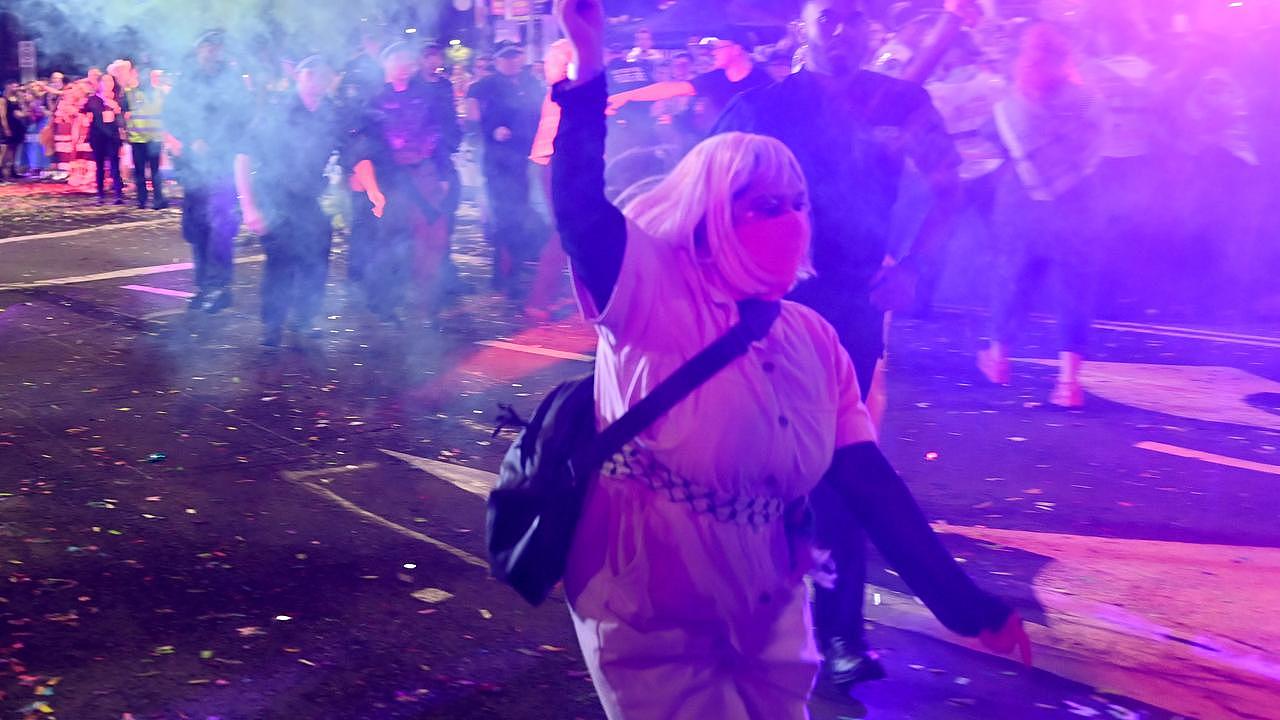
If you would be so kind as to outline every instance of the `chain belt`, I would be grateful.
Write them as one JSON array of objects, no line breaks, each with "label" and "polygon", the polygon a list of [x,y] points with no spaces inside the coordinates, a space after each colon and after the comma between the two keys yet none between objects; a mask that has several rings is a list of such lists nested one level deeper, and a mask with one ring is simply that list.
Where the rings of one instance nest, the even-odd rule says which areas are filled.
[{"label": "chain belt", "polygon": [[755,529],[765,528],[783,517],[786,505],[782,498],[719,492],[678,475],[654,458],[652,454],[633,444],[629,444],[603,464],[601,476],[621,479],[632,478],[645,483],[653,490],[672,502],[686,504],[695,512],[711,515],[717,521],[745,525]]}]

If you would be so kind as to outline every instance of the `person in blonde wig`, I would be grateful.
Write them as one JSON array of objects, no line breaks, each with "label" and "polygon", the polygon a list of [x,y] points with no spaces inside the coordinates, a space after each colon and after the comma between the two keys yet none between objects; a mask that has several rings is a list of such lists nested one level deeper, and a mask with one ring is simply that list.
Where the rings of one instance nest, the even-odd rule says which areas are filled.
[{"label": "person in blonde wig", "polygon": [[[565,573],[565,589],[582,652],[608,718],[617,719],[803,718],[819,660],[813,640],[803,576],[812,566],[806,496],[833,465],[838,479],[857,472],[897,478],[880,453],[851,361],[831,326],[811,309],[783,300],[779,316],[763,339],[673,408],[609,461],[590,484]],[[583,315],[598,329],[595,396],[598,427],[614,421],[739,320],[740,302],[781,299],[808,270],[810,230],[806,182],[793,154],[775,139],[743,133],[728,133],[700,143],[663,180],[619,211],[604,197],[605,81],[603,70],[603,13],[599,0],[561,0],[556,9],[577,53],[579,74],[552,91],[563,112],[552,159],[552,202]],[[1005,623],[1011,611],[992,597],[987,628]],[[945,549],[934,541],[921,547],[955,568]]]}]

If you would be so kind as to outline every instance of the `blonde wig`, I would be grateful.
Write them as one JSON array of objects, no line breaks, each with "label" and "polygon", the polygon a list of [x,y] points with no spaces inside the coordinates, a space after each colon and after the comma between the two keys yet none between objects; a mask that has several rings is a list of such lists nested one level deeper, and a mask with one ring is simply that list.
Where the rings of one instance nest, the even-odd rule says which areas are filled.
[{"label": "blonde wig", "polygon": [[[767,187],[796,186],[807,193],[807,185],[798,161],[784,144],[774,138],[741,132],[730,132],[708,138],[691,150],[661,182],[626,205],[622,210],[641,230],[661,241],[685,245],[700,259],[714,267],[720,279],[748,296],[761,295],[769,289],[767,277],[744,251],[735,234],[733,223],[733,203],[736,197],[754,183]],[[813,275],[812,266],[807,257],[797,274],[796,281]]]}]

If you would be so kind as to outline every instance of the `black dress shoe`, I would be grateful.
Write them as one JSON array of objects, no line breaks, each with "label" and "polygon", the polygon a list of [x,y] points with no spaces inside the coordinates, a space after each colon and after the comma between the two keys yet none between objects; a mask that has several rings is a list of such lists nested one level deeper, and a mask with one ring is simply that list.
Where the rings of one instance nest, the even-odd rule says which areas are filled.
[{"label": "black dress shoe", "polygon": [[883,679],[887,676],[885,668],[876,655],[867,651],[857,652],[850,650],[846,641],[839,636],[831,640],[824,655],[823,672],[824,678],[838,691],[843,694],[848,694],[856,684]]},{"label": "black dress shoe", "polygon": [[202,310],[202,307],[205,301],[208,296],[208,292],[204,290],[198,290],[195,295],[188,299],[188,311],[197,311]]},{"label": "black dress shoe", "polygon": [[210,314],[216,314],[231,306],[232,302],[232,295],[229,289],[223,288],[210,292],[204,299],[200,307],[203,312]]},{"label": "black dress shoe", "polygon": [[157,210],[163,210],[169,208],[169,204],[166,200],[158,199],[152,203],[152,209]]}]

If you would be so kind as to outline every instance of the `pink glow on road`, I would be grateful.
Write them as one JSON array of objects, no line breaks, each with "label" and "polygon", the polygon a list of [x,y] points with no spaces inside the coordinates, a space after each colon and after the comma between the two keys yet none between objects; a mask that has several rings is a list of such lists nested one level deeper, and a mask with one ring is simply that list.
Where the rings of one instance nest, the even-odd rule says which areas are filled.
[{"label": "pink glow on road", "polygon": [[121,288],[131,290],[159,295],[188,299],[194,297],[194,293],[184,291],[141,285],[126,285]]}]

